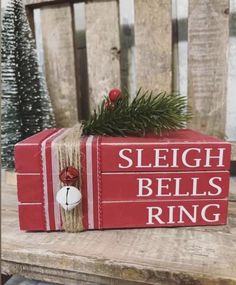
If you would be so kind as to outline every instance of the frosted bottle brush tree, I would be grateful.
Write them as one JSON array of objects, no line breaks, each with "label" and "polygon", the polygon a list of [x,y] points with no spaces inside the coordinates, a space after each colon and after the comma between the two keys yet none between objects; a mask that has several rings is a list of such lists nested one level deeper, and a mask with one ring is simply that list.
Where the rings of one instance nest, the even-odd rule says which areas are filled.
[{"label": "frosted bottle brush tree", "polygon": [[44,78],[39,65],[37,55],[35,42],[31,32],[22,1],[18,0],[11,0],[5,10],[2,22],[2,46],[1,50],[2,56],[2,124],[1,128],[2,150],[2,167],[9,169],[14,168],[14,162],[13,155],[14,145],[21,140],[38,132],[45,128],[49,128],[55,126],[55,120],[52,109],[50,98],[49,98]]}]

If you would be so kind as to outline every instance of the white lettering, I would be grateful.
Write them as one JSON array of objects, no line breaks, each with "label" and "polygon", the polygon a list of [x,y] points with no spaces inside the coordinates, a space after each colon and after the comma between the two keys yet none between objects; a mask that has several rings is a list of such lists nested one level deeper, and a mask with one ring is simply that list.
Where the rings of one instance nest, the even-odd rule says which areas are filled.
[{"label": "white lettering", "polygon": [[209,219],[206,217],[206,213],[207,209],[209,209],[211,207],[216,207],[218,210],[220,207],[220,205],[218,204],[209,204],[207,205],[202,208],[201,215],[203,220],[207,222],[217,222],[219,221],[220,213],[216,213],[211,215],[214,217],[214,219]]},{"label": "white lettering", "polygon": [[174,211],[173,211],[175,207],[176,209],[176,206],[168,206],[169,212],[169,219],[167,223],[168,224],[174,224],[175,223],[174,220]]},{"label": "white lettering", "polygon": [[168,163],[161,165],[160,164],[160,160],[164,160],[165,161],[167,160],[167,156],[166,155],[160,156],[160,152],[163,151],[167,152],[170,150],[166,149],[154,149],[155,151],[155,163],[154,167],[169,167],[169,164]]},{"label": "white lettering", "polygon": [[157,195],[155,195],[160,197],[163,196],[171,196],[171,193],[167,194],[163,194],[162,190],[165,189],[169,189],[169,184],[163,185],[163,181],[171,181],[171,178],[156,178],[157,182]]},{"label": "white lettering", "polygon": [[205,149],[206,151],[206,162],[205,167],[211,167],[210,160],[213,159],[218,159],[218,163],[217,165],[218,167],[222,167],[224,166],[223,163],[223,157],[225,148],[221,148],[217,149],[219,150],[219,155],[215,156],[211,155],[211,150],[212,152],[213,148],[207,148]]},{"label": "white lettering", "polygon": [[190,193],[188,192],[185,194],[182,193],[181,195],[180,190],[180,184],[181,178],[174,178],[175,182],[176,182],[175,185],[175,194],[172,196],[178,196],[180,197],[185,196],[189,196]]},{"label": "white lettering", "polygon": [[176,223],[186,223],[183,220],[183,213],[190,219],[192,223],[196,223],[197,217],[197,208],[200,206],[198,205],[192,205],[193,211],[193,215],[191,215],[191,213],[183,206],[179,206],[180,213],[179,214],[179,221]]},{"label": "white lettering", "polygon": [[143,154],[142,156],[143,149],[136,149],[137,153],[137,166],[135,167],[140,168],[148,168],[146,167],[150,168],[152,166],[150,162],[148,165],[142,165],[142,160]]},{"label": "white lettering", "polygon": [[[159,216],[162,214],[162,208],[158,207],[147,207],[148,213],[148,220],[147,224],[152,225],[154,224],[153,218],[154,219],[160,224],[164,224],[166,223],[162,221]],[[154,215],[154,211],[158,211],[155,213]]]},{"label": "white lettering", "polygon": [[221,194],[222,190],[222,188],[218,185],[214,183],[214,180],[222,181],[222,178],[220,177],[212,177],[211,179],[210,177],[209,184],[209,185],[213,187],[217,190],[219,190],[215,193],[208,192],[210,193],[208,193],[210,197],[211,196],[216,196]]},{"label": "white lettering", "polygon": [[199,178],[197,177],[193,177],[191,178],[193,182],[192,185],[193,185],[192,188],[192,192],[191,196],[205,196],[208,194],[205,192],[201,193],[197,193],[197,187]]},{"label": "white lettering", "polygon": [[179,149],[177,148],[178,149],[174,149],[176,148],[172,149],[173,153],[173,159],[171,167],[178,167],[177,163],[177,159],[178,155],[177,154]]},{"label": "white lettering", "polygon": [[133,163],[132,159],[131,159],[124,154],[125,151],[131,153],[132,153],[132,150],[130,149],[121,149],[119,152],[119,154],[120,158],[121,158],[127,161],[129,163],[126,165],[121,165],[123,164],[119,163],[119,168],[128,168],[132,166],[133,164]]},{"label": "white lettering", "polygon": [[[151,188],[150,187],[152,183],[152,180],[148,178],[137,178],[138,182],[139,182],[138,185],[138,195],[136,196],[141,197],[146,197],[152,195],[152,191],[153,192]],[[148,192],[144,193],[144,189],[148,190],[146,191]],[[146,185],[144,185],[144,182],[146,182]]]},{"label": "white lettering", "polygon": [[202,151],[198,148],[190,148],[188,149],[187,149],[183,152],[182,157],[182,161],[185,166],[190,167],[199,167],[200,165],[200,159],[195,158],[195,160],[194,158],[195,164],[192,165],[187,162],[187,156],[191,151],[195,151],[199,153]]}]

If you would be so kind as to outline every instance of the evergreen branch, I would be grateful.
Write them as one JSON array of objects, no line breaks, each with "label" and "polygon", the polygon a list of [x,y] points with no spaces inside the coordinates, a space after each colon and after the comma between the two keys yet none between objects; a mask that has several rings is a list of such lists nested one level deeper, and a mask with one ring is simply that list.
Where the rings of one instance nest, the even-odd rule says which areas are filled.
[{"label": "evergreen branch", "polygon": [[120,136],[143,136],[148,133],[160,134],[164,132],[179,129],[184,127],[187,120],[191,119],[191,113],[187,107],[186,98],[177,94],[168,94],[164,92],[156,94],[152,91],[147,91],[143,93],[140,89],[134,99],[129,104],[129,96],[127,93],[122,95],[112,106],[106,106],[107,99],[104,100],[99,108],[98,112],[94,111],[88,120],[83,122],[83,135],[97,135]]}]

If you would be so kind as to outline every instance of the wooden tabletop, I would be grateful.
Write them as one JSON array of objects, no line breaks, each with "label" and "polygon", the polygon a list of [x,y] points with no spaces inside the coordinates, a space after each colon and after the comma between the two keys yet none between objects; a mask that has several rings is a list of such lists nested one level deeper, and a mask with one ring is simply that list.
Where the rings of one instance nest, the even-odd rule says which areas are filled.
[{"label": "wooden tabletop", "polygon": [[[231,193],[229,212],[229,223],[225,226],[197,227],[187,228],[168,228],[129,230],[89,231],[77,234],[60,232],[42,233],[28,233],[19,231],[18,224],[16,193],[16,187],[3,185],[2,190],[2,272],[8,274],[19,274],[29,278],[69,285],[74,284],[140,284],[185,285],[190,284],[195,285],[229,285],[236,284],[236,195]],[[231,178],[231,191],[236,189],[236,178]]]}]

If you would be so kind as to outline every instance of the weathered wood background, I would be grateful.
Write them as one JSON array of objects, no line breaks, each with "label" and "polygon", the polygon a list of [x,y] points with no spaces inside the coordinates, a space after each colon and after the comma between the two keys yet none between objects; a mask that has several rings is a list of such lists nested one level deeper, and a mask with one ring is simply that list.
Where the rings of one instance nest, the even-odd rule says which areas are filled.
[{"label": "weathered wood background", "polygon": [[235,54],[236,46],[236,0],[90,0],[86,1],[52,0],[25,0],[26,9],[35,35],[41,63],[45,73],[49,91],[55,112],[58,127],[65,127],[72,126],[79,119],[86,118],[90,110],[95,108],[111,88],[117,87],[128,88],[132,97],[139,87],[154,89],[161,91],[179,91],[188,98],[189,105],[193,108],[194,118],[190,123],[189,127],[220,137],[233,142],[232,160],[236,160],[236,98],[234,94],[235,90],[236,74]]}]

